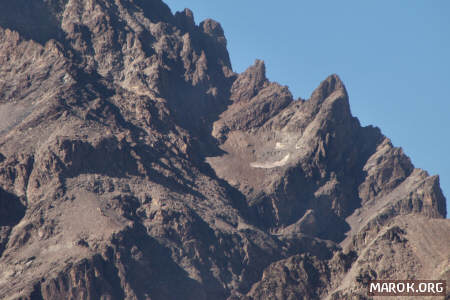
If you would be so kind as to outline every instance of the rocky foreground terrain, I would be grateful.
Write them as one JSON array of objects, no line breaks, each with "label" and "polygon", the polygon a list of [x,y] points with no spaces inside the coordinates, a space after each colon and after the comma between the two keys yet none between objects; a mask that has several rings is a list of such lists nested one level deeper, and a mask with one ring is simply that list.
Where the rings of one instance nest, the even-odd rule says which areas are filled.
[{"label": "rocky foreground terrain", "polygon": [[437,177],[414,167],[409,158],[375,127],[363,127],[351,113],[346,89],[338,76],[332,75],[323,81],[308,100],[294,99],[287,87],[266,79],[264,62],[258,60],[242,74],[233,73],[226,46],[227,42],[221,25],[209,19],[197,25],[190,10],[174,13],[161,0],[0,0],[0,299],[140,299],[163,300],[368,299],[366,285],[369,279],[444,279],[450,282],[450,224],[446,217],[446,203]]}]

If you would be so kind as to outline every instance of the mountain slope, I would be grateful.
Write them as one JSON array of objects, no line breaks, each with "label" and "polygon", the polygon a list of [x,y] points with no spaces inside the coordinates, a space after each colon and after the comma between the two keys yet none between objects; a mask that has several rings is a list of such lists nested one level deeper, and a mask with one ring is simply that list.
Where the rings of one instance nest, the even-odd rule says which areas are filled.
[{"label": "mountain slope", "polygon": [[446,209],[438,178],[414,168],[408,157],[376,128],[360,126],[359,121],[351,115],[347,92],[338,76],[332,75],[322,82],[308,100],[294,100],[287,87],[266,80],[264,63],[260,60],[240,75],[232,71],[223,30],[217,22],[208,19],[196,26],[191,10],[173,14],[160,0],[44,0],[28,1],[0,1],[0,203],[0,296],[5,299],[303,299],[350,299],[357,294],[366,299],[364,285],[371,278],[405,278],[449,279],[450,223],[445,219]]}]

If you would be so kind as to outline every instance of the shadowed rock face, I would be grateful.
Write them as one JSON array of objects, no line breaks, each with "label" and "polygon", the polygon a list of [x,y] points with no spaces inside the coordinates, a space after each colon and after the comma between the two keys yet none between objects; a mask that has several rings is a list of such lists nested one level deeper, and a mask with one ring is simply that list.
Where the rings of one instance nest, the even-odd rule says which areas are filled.
[{"label": "shadowed rock face", "polygon": [[28,1],[0,1],[0,298],[5,299],[331,299],[367,299],[365,286],[370,279],[449,279],[450,225],[445,218],[446,209],[438,178],[414,167],[409,158],[375,127],[363,127],[351,113],[347,92],[338,76],[332,75],[325,79],[307,100],[294,100],[288,88],[266,79],[264,62],[258,60],[241,75],[232,71],[223,28],[210,18],[196,25],[192,11],[187,9],[174,15],[160,0],[104,0]]}]

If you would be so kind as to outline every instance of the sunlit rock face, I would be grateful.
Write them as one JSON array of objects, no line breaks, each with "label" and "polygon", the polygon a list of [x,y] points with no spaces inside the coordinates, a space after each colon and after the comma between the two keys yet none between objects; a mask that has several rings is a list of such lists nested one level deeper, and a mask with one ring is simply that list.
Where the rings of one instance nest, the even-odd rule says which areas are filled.
[{"label": "sunlit rock face", "polygon": [[266,79],[264,62],[259,60],[240,75],[232,72],[224,30],[220,24],[210,19],[196,24],[193,12],[187,9],[175,14],[160,0],[20,0],[0,2],[0,298],[5,299],[299,299],[366,299],[366,282],[371,279],[445,279],[449,282],[450,223],[445,218],[446,209],[438,178],[414,167],[409,158],[375,127],[363,127],[351,113],[347,91],[337,75],[327,77],[307,100],[293,98],[288,88]]}]

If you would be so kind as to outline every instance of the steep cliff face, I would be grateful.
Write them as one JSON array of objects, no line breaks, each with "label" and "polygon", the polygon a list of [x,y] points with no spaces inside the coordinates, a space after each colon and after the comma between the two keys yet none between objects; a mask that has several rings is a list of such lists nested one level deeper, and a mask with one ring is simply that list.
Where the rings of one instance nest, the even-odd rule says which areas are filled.
[{"label": "steep cliff face", "polygon": [[265,64],[260,60],[240,75],[232,71],[223,29],[214,20],[206,20],[197,25],[190,9],[174,14],[160,0],[21,0],[0,2],[0,294],[2,299],[320,299],[365,298],[365,283],[371,278],[405,278],[449,279],[450,224],[445,218],[446,209],[438,178],[414,168],[408,157],[376,128],[362,127],[351,113],[347,92],[338,76],[332,75],[323,81],[308,100],[294,100],[287,87],[269,81],[265,75]]}]

